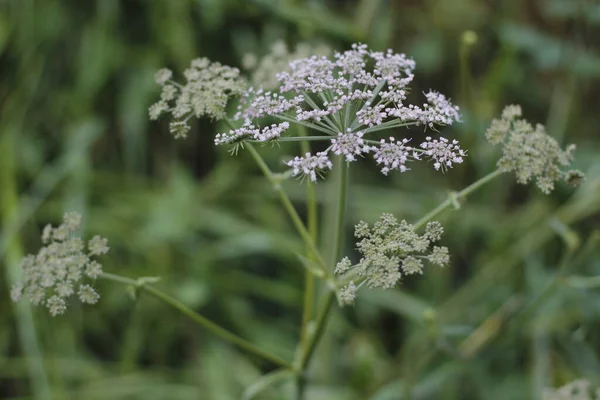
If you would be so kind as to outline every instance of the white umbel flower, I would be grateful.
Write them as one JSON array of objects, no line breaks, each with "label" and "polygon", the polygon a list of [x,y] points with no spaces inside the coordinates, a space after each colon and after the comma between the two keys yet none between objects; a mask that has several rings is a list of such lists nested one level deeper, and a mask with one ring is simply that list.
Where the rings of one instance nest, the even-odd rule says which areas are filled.
[{"label": "white umbel flower", "polygon": [[95,235],[88,243],[86,253],[84,242],[78,235],[82,217],[77,213],[70,212],[64,215],[63,224],[55,228],[49,225],[44,228],[41,241],[45,244],[36,255],[28,255],[22,259],[23,280],[15,284],[11,291],[11,298],[15,302],[26,296],[33,305],[45,305],[52,316],[63,314],[67,309],[67,300],[75,294],[75,286],[79,287],[77,294],[82,302],[90,304],[96,303],[100,297],[93,287],[88,284],[81,283],[84,278],[95,279],[102,274],[102,266],[96,261],[91,259],[92,256],[106,254],[109,250],[107,239]]},{"label": "white umbel flower", "polygon": [[297,157],[285,163],[292,168],[292,175],[295,176],[303,175],[309,177],[311,181],[316,182],[318,174],[327,169],[332,169],[332,163],[325,152],[319,152],[314,155],[307,153],[302,157]]},{"label": "white umbel flower", "polygon": [[459,145],[457,140],[453,140],[451,141],[443,137],[437,139],[433,139],[428,136],[425,141],[419,146],[425,150],[424,154],[434,161],[434,169],[444,171],[449,168],[452,168],[454,164],[458,164],[463,162],[463,159],[466,155],[466,151],[462,150]]},{"label": "white umbel flower", "polygon": [[366,145],[363,139],[364,132],[360,131],[355,133],[348,132],[346,133],[339,133],[337,137],[331,140],[332,145],[330,150],[337,155],[343,155],[347,162],[356,161],[356,157],[368,152],[371,150],[370,146]]}]

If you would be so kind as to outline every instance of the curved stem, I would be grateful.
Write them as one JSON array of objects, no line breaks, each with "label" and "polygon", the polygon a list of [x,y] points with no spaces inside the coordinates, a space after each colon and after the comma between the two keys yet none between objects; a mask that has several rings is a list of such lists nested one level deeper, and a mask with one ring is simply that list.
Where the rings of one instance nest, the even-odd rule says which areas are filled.
[{"label": "curved stem", "polygon": [[263,173],[267,178],[277,193],[283,205],[291,219],[296,229],[306,244],[315,256],[315,260],[327,276],[327,270],[325,261],[324,261],[311,236],[287,195],[276,178],[263,159],[251,143],[246,142],[245,145]]},{"label": "curved stem", "polygon": [[255,355],[282,367],[293,371],[294,367],[290,363],[275,355],[266,352],[250,342],[234,334],[192,310],[180,301],[153,287],[145,283],[142,279],[136,280],[109,273],[103,273],[99,276],[104,279],[136,287],[142,289],[167,305],[177,310],[192,320],[222,339],[231,343]]},{"label": "curved stem", "polygon": [[496,169],[495,171],[483,177],[477,181],[467,187],[458,193],[454,192],[442,203],[419,220],[413,226],[415,230],[421,227],[429,221],[440,213],[454,204],[460,199],[464,198],[488,182],[492,180],[504,172]]}]

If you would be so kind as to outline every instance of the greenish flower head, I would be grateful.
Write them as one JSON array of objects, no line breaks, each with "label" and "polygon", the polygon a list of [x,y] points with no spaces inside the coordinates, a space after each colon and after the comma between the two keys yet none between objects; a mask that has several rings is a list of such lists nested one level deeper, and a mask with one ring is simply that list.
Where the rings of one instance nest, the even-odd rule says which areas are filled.
[{"label": "greenish flower head", "polygon": [[12,301],[19,301],[24,295],[33,305],[45,305],[52,316],[62,314],[66,311],[68,298],[76,294],[82,303],[95,304],[100,297],[92,286],[83,282],[88,279],[94,281],[102,272],[102,266],[90,257],[105,254],[109,251],[107,240],[99,236],[94,236],[86,245],[79,235],[79,230],[81,222],[81,215],[72,212],[65,214],[61,225],[55,228],[49,225],[44,228],[42,234],[42,242],[45,246],[35,255],[29,255],[23,258],[21,265],[23,272],[23,280],[14,285],[11,292]]},{"label": "greenish flower head", "polygon": [[[366,222],[362,221],[355,226],[355,237],[360,240],[357,244],[357,248],[362,257],[356,265],[352,265],[351,261],[347,258],[342,259],[335,268],[335,274],[346,279],[351,279],[349,284],[339,291],[338,298],[341,304],[349,304],[353,302],[357,291],[362,285],[372,288],[390,289],[396,286],[404,275],[423,274],[424,261],[442,267],[448,265],[450,260],[447,247],[431,246],[433,242],[438,242],[443,234],[443,228],[438,221],[429,222],[423,234],[416,233],[412,225],[403,220],[399,222],[392,214],[383,214],[380,219],[371,228]],[[357,287],[355,281],[361,281]]]},{"label": "greenish flower head", "polygon": [[583,181],[583,174],[579,171],[564,171],[563,168],[569,165],[573,160],[573,154],[575,150],[575,145],[568,145],[564,151],[555,139],[548,135],[544,126],[540,124],[534,126],[524,119],[519,119],[523,113],[519,105],[510,105],[505,108],[500,119],[494,119],[486,133],[486,138],[494,145],[503,144],[503,154],[497,165],[503,172],[515,172],[517,179],[517,183],[526,184],[534,180],[541,191],[546,194],[550,193],[554,188],[555,182],[563,179],[572,184],[577,184]]},{"label": "greenish flower head", "polygon": [[150,119],[155,120],[164,114],[171,114],[174,119],[170,124],[170,131],[177,138],[185,138],[190,129],[188,122],[191,117],[209,117],[218,121],[226,117],[225,111],[229,98],[240,95],[246,88],[245,82],[240,78],[238,69],[212,62],[205,58],[198,58],[193,60],[190,67],[183,72],[187,83],[181,84],[172,80],[172,72],[164,67],[155,74],[155,81],[162,86],[161,99],[149,108]]}]

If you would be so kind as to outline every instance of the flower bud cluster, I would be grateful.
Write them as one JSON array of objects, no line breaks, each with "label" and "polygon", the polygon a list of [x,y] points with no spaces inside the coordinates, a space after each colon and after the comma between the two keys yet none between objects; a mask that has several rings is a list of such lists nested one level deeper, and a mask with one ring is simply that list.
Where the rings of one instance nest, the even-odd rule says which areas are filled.
[{"label": "flower bud cluster", "polygon": [[12,301],[19,301],[24,295],[32,304],[46,306],[52,316],[63,314],[67,308],[67,299],[75,294],[82,303],[94,304],[98,301],[100,296],[90,284],[85,283],[86,279],[94,280],[102,274],[102,266],[90,257],[105,254],[109,251],[106,239],[96,236],[87,242],[87,246],[78,234],[81,222],[81,216],[76,213],[65,213],[61,226],[55,227],[48,225],[44,228],[42,235],[42,241],[44,245],[36,255],[29,255],[23,258],[21,265],[23,272],[23,280],[14,285],[11,292]]},{"label": "flower bud cluster", "polygon": [[564,172],[562,168],[567,166],[572,162],[575,149],[575,144],[568,145],[564,151],[555,139],[548,135],[544,126],[538,123],[534,128],[527,120],[517,118],[522,116],[521,106],[511,105],[505,108],[500,119],[494,119],[486,132],[486,138],[493,144],[503,144],[503,154],[497,165],[504,172],[515,172],[518,183],[525,184],[533,180],[541,191],[546,194],[550,193],[554,188],[554,183],[564,178],[568,183],[575,185],[581,182],[584,178],[582,172],[574,170]]},{"label": "flower bud cluster", "polygon": [[155,120],[165,113],[171,114],[175,120],[170,123],[170,132],[177,138],[185,138],[190,130],[188,122],[191,116],[200,117],[206,116],[216,120],[226,118],[225,109],[229,98],[233,96],[239,96],[246,88],[244,81],[240,78],[238,69],[211,62],[205,58],[199,58],[192,61],[190,68],[186,69],[184,73],[186,84],[180,84],[172,80],[172,73],[169,69],[163,68],[156,73],[155,80],[162,88],[161,99],[149,108],[150,119]]},{"label": "flower bud cluster", "polygon": [[[362,257],[354,266],[348,258],[342,259],[335,268],[335,274],[342,277],[352,279],[349,284],[340,290],[338,296],[342,304],[351,304],[356,296],[356,291],[363,285],[372,288],[390,289],[396,286],[404,275],[423,274],[424,261],[437,266],[443,267],[448,265],[450,261],[447,247],[432,246],[432,244],[440,240],[444,229],[438,221],[428,222],[424,233],[420,235],[414,231],[414,227],[403,220],[399,222],[392,214],[383,214],[378,222],[374,224],[372,228],[365,222],[361,222],[355,226],[355,237],[360,240],[357,244],[357,248]],[[360,284],[356,286],[355,279],[360,280]]]}]

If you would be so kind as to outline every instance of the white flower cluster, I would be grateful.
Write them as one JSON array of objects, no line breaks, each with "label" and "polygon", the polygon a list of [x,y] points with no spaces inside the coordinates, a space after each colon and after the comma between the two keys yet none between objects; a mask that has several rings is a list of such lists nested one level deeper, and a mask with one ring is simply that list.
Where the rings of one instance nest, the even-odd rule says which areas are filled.
[{"label": "white flower cluster", "polygon": [[[410,152],[413,148],[407,145],[409,139],[403,139],[397,142],[394,137],[390,137],[388,142],[381,138],[379,146],[374,148],[374,157],[377,164],[383,164],[381,171],[385,176],[392,170],[396,170],[403,172],[409,170],[405,165],[411,155]],[[418,158],[418,152],[413,154]]]},{"label": "white flower cluster", "polygon": [[191,116],[201,117],[206,116],[219,120],[225,118],[225,108],[230,97],[239,95],[246,89],[246,85],[240,78],[238,69],[211,62],[204,57],[193,60],[190,67],[183,72],[187,82],[183,85],[172,80],[172,72],[164,67],[155,74],[155,81],[162,86],[161,99],[149,108],[149,115],[152,120],[158,119],[162,114],[169,113],[176,119],[170,123],[170,132],[177,138],[185,138],[190,130],[188,122]]},{"label": "white flower cluster", "polygon": [[[360,240],[357,244],[357,248],[362,257],[356,265],[352,265],[351,261],[347,258],[342,259],[335,268],[335,274],[352,280],[338,292],[338,297],[341,304],[350,304],[355,300],[357,290],[363,285],[372,288],[379,288],[386,289],[395,287],[403,275],[423,274],[424,265],[422,261],[426,260],[431,264],[443,267],[449,264],[450,259],[447,247],[431,246],[431,244],[440,240],[443,233],[443,226],[438,221],[428,222],[424,234],[420,235],[415,232],[412,225],[403,220],[399,222],[392,214],[383,214],[371,229],[366,222],[360,222],[355,228],[355,237]],[[355,278],[362,282],[357,286],[354,282]]]},{"label": "white flower cluster", "polygon": [[218,135],[215,141],[217,145],[235,143],[245,140],[264,142],[278,139],[289,127],[280,125],[274,132],[272,124],[265,134],[256,127],[260,118],[278,119],[288,122],[301,124],[327,135],[319,138],[330,142],[330,146],[317,155],[307,154],[285,163],[293,168],[293,175],[309,176],[312,181],[326,169],[330,169],[329,153],[343,156],[347,162],[354,162],[361,156],[371,153],[385,175],[392,170],[407,171],[406,163],[410,160],[419,160],[421,154],[431,158],[436,169],[445,170],[462,161],[466,153],[458,147],[458,142],[445,139],[434,140],[428,139],[421,148],[408,146],[409,139],[368,139],[367,136],[379,131],[412,125],[423,125],[432,129],[435,125],[448,125],[460,119],[458,109],[442,94],[432,91],[425,94],[427,102],[420,107],[406,103],[408,88],[414,77],[415,61],[403,54],[372,51],[362,44],[354,44],[351,50],[335,54],[330,58],[323,56],[312,56],[291,61],[286,69],[278,74],[279,89],[270,91],[250,88],[242,96],[235,119],[243,122],[243,126]]},{"label": "white flower cluster", "polygon": [[[280,72],[276,75],[277,84],[255,76],[256,87],[245,88],[237,69],[210,62],[204,58],[194,60],[191,67],[184,72],[188,83],[181,85],[171,80],[172,72],[164,68],[157,73],[156,80],[163,88],[161,100],[150,108],[150,116],[154,120],[164,113],[171,113],[175,120],[170,124],[170,131],[177,137],[186,137],[190,129],[188,121],[191,116],[207,116],[217,119],[225,118],[225,108],[229,97],[241,95],[234,119],[239,125],[215,137],[215,145],[232,145],[235,152],[245,141],[266,142],[277,141],[294,124],[302,125],[323,136],[314,136],[309,140],[329,142],[329,146],[317,154],[308,153],[287,162],[294,176],[308,176],[312,181],[331,165],[329,158],[331,154],[344,157],[347,162],[353,162],[371,152],[384,175],[393,170],[408,171],[407,161],[420,160],[422,155],[432,159],[435,168],[444,171],[463,161],[466,152],[460,148],[457,141],[443,138],[429,139],[419,147],[408,146],[409,138],[391,138],[386,140],[372,136],[381,131],[410,126],[423,126],[427,128],[451,124],[461,119],[457,108],[442,94],[431,90],[424,94],[426,102],[420,106],[408,103],[409,84],[414,80],[415,61],[403,54],[369,50],[365,44],[354,44],[350,50],[329,57],[322,55],[305,56],[306,48],[290,53],[282,42],[273,46],[271,60],[275,61]],[[273,70],[261,61],[259,68],[267,75],[273,76]],[[299,135],[286,141],[308,140]],[[247,64],[257,65],[257,59],[247,59]]]},{"label": "white flower cluster", "polygon": [[279,124],[274,124],[262,128],[258,128],[250,123],[226,133],[217,134],[215,138],[215,144],[219,145],[222,144],[227,144],[238,143],[244,140],[249,139],[266,142],[279,138],[283,132],[285,132],[290,126],[288,122],[284,122]]},{"label": "white flower cluster", "polygon": [[519,119],[523,113],[519,105],[510,105],[505,108],[500,119],[494,119],[486,133],[486,137],[493,145],[502,144],[503,154],[497,165],[500,170],[507,172],[515,172],[518,183],[525,184],[533,180],[541,191],[546,194],[550,193],[554,188],[555,182],[563,179],[568,183],[576,186],[584,180],[584,174],[577,170],[563,171],[564,167],[568,166],[573,160],[575,145],[568,145],[564,151],[555,139],[548,135],[544,126],[540,124],[534,126],[524,119]]},{"label": "white flower cluster", "polygon": [[437,170],[441,169],[444,170],[453,166],[453,164],[462,163],[463,159],[466,155],[466,152],[459,147],[457,139],[451,142],[447,139],[442,137],[438,140],[432,138],[428,136],[425,141],[420,145],[425,151],[423,154],[427,156],[434,161],[434,168]]},{"label": "white flower cluster", "polygon": [[293,174],[294,176],[302,174],[310,177],[311,181],[317,181],[317,175],[328,169],[332,169],[332,163],[325,152],[319,152],[314,155],[307,153],[302,157],[297,157],[285,163],[293,169]]},{"label": "white flower cluster", "polygon": [[357,161],[355,156],[371,151],[371,147],[365,144],[363,138],[364,132],[360,131],[355,133],[346,133],[348,134],[339,133],[336,138],[331,139],[332,144],[330,150],[337,155],[344,155],[347,162]]},{"label": "white flower cluster", "polygon": [[35,255],[29,255],[23,258],[21,265],[23,272],[23,280],[14,285],[11,292],[11,298],[16,302],[24,296],[33,304],[46,306],[53,317],[65,312],[67,307],[66,300],[76,293],[81,303],[95,304],[100,297],[92,286],[81,282],[86,278],[95,279],[102,274],[102,266],[90,257],[108,253],[109,248],[105,239],[95,235],[87,244],[87,253],[85,249],[85,244],[78,234],[82,217],[76,213],[65,213],[62,225],[55,228],[48,224],[44,229],[42,235],[42,242],[45,246]]}]

